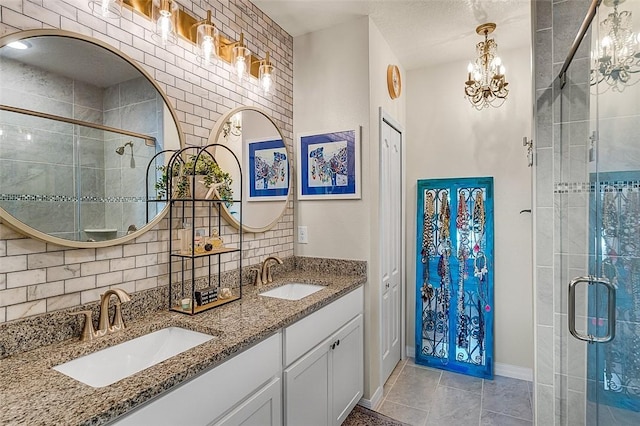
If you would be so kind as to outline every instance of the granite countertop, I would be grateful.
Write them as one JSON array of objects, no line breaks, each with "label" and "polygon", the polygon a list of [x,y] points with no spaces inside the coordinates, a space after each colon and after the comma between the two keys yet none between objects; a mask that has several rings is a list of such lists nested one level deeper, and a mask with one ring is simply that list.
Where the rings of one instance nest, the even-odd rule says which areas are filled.
[{"label": "granite countertop", "polygon": [[[75,338],[0,359],[0,425],[64,425],[78,424],[91,425],[104,424],[140,404],[242,351],[362,285],[366,280],[365,275],[340,275],[294,270],[277,277],[273,284],[260,288],[260,292],[287,282],[295,281],[323,284],[326,288],[300,300],[294,301],[258,296],[258,290],[252,286],[243,286],[243,299],[193,316],[168,311],[159,311],[127,324],[128,329],[90,342],[80,342]],[[171,325],[214,335],[216,338],[106,387],[93,388],[56,371],[52,367],[76,358]]]}]

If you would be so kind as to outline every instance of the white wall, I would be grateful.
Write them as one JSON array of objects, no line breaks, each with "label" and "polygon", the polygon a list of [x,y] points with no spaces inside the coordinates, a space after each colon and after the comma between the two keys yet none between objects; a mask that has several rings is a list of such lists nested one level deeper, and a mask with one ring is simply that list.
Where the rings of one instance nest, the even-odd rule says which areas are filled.
[{"label": "white wall", "polygon": [[[416,206],[416,183],[418,179],[456,177],[494,176],[495,272],[495,362],[529,369],[533,367],[531,234],[531,215],[519,211],[531,208],[531,168],[527,167],[525,151],[521,141],[524,136],[531,137],[532,99],[530,52],[526,49],[499,52],[506,67],[510,91],[507,101],[501,108],[478,111],[471,107],[463,92],[467,62],[456,62],[425,69],[409,71],[407,77],[407,228],[408,288],[415,288]],[[415,292],[409,292],[407,300],[407,345],[414,345]]]},{"label": "white wall", "polygon": [[[367,159],[369,151],[369,89],[368,66],[368,18],[361,18],[351,22],[294,38],[294,136],[300,133],[342,130],[362,126],[361,143],[361,158]],[[329,200],[297,201],[295,210],[296,225],[307,225],[309,244],[297,244],[294,248],[296,255],[361,260],[367,260],[369,251],[368,182],[362,180],[362,200]],[[362,176],[366,176],[367,168],[363,161]]]},{"label": "white wall", "polygon": [[383,106],[387,112],[404,125],[405,97],[391,102],[386,90],[386,70],[388,64],[398,64],[397,59],[374,24],[366,17],[294,38],[294,133],[336,130],[362,126],[361,145],[361,165],[362,199],[356,200],[296,201],[296,225],[308,226],[309,244],[295,244],[295,254],[301,256],[334,257],[368,261],[368,283],[365,287],[365,384],[364,398],[369,399],[381,385],[380,366],[379,288],[373,284],[378,281],[378,174],[378,107]]}]

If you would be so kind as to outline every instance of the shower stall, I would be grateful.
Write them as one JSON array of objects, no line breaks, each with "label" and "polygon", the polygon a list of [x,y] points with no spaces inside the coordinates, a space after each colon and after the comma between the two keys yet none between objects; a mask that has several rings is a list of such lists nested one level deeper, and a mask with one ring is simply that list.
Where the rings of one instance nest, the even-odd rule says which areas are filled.
[{"label": "shower stall", "polygon": [[535,416],[537,425],[640,425],[640,83],[640,0],[568,0],[563,2],[544,2],[550,6],[546,12],[540,4],[534,5],[536,21],[536,149],[535,186],[536,293],[535,304]]}]

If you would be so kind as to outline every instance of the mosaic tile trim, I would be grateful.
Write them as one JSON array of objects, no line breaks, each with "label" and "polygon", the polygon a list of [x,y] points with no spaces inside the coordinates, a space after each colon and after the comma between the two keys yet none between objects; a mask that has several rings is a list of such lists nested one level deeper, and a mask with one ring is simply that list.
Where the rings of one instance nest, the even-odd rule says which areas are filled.
[{"label": "mosaic tile trim", "polygon": [[55,195],[25,194],[0,194],[0,200],[5,201],[32,201],[55,202],[81,202],[99,202],[103,203],[138,202],[144,202],[146,201],[145,197],[104,197],[84,196],[79,198],[75,196]]},{"label": "mosaic tile trim", "polygon": [[622,189],[640,189],[640,181],[636,180],[621,180],[619,181],[611,181],[589,182],[559,182],[554,185],[554,193],[558,194],[569,193],[590,193],[595,192],[597,184],[602,187],[605,192],[612,191],[622,191]]}]

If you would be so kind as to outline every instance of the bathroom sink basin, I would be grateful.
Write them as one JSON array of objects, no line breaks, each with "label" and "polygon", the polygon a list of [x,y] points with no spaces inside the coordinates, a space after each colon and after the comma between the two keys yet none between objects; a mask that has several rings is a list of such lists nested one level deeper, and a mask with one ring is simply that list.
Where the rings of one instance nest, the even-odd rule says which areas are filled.
[{"label": "bathroom sink basin", "polygon": [[259,295],[264,296],[289,300],[299,300],[325,288],[326,286],[303,283],[288,283],[259,294]]},{"label": "bathroom sink basin", "polygon": [[102,350],[53,367],[56,370],[79,381],[95,388],[107,386],[120,380],[161,362],[171,357],[210,340],[214,338],[213,336],[177,327],[169,327]]}]

